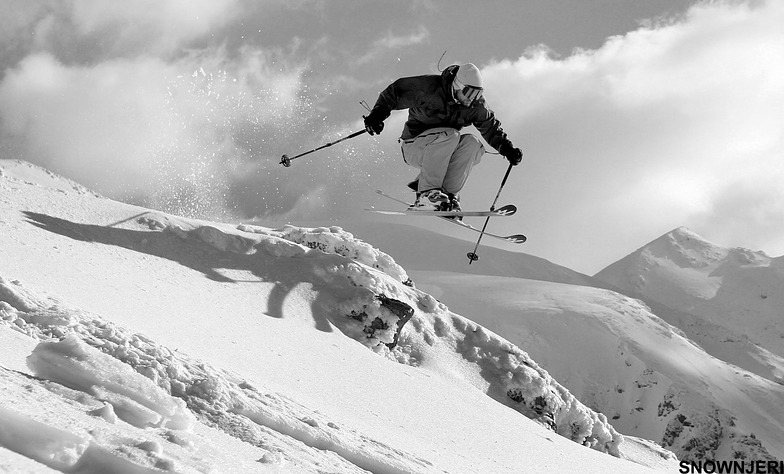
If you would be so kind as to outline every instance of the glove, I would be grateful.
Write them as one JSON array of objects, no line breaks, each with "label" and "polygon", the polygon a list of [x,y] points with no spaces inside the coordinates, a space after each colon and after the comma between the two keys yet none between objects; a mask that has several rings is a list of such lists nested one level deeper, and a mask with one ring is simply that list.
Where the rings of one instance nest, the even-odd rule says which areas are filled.
[{"label": "glove", "polygon": [[380,134],[383,130],[384,127],[383,118],[381,118],[381,113],[377,113],[377,109],[374,109],[369,115],[363,116],[364,120],[365,128],[369,135],[373,135]]},{"label": "glove", "polygon": [[499,151],[509,162],[513,167],[521,163],[523,154],[521,149],[513,147],[513,145],[509,144],[504,144]]}]

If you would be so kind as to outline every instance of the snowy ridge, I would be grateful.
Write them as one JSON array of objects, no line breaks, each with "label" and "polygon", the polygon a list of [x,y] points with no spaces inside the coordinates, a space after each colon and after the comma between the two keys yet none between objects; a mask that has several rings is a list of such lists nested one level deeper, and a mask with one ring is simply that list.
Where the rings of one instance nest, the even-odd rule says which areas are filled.
[{"label": "snowy ridge", "polygon": [[43,167],[21,160],[0,159],[0,177],[11,183],[16,183],[34,186],[43,186],[63,192],[74,193],[96,197],[101,197],[100,194],[73,180],[66,178]]},{"label": "snowy ridge", "polygon": [[273,230],[254,225],[240,224],[237,228],[242,231],[275,236],[328,253],[334,253],[382,271],[404,284],[411,281],[403,268],[389,255],[356,238],[352,234],[337,226],[311,228],[297,227],[289,225],[280,230]]},{"label": "snowy ridge", "polygon": [[666,234],[598,273],[596,277],[624,291],[676,310],[672,322],[681,321],[684,331],[714,355],[774,381],[784,383],[784,322],[781,317],[781,309],[784,305],[784,257],[772,258],[763,253],[741,248],[725,248],[709,242],[687,228],[679,228]]}]

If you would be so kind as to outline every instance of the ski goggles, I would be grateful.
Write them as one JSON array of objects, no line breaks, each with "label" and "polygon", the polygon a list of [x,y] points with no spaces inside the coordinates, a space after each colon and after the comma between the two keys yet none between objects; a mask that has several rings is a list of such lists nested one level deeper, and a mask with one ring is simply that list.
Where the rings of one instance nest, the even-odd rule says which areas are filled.
[{"label": "ski goggles", "polygon": [[459,99],[464,99],[469,102],[472,102],[478,99],[482,96],[483,90],[481,87],[477,87],[467,85],[459,89],[455,92]]},{"label": "ski goggles", "polygon": [[473,101],[478,99],[482,96],[483,90],[481,87],[469,86],[465,86],[461,91],[462,95],[468,100]]}]

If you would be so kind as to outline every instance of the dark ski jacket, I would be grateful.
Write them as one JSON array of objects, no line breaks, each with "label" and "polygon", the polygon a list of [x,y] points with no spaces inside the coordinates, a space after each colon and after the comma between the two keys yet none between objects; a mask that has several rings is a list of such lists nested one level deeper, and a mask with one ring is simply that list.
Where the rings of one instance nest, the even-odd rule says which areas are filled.
[{"label": "dark ski jacket", "polygon": [[477,100],[469,107],[465,107],[455,100],[452,91],[452,85],[458,66],[448,66],[440,75],[427,75],[399,78],[381,92],[370,114],[384,121],[393,110],[409,109],[408,118],[401,136],[403,140],[411,139],[432,128],[441,127],[450,127],[459,130],[468,125],[474,125],[489,145],[498,150],[505,145],[511,148],[512,144],[492,111],[486,106],[484,96]]}]

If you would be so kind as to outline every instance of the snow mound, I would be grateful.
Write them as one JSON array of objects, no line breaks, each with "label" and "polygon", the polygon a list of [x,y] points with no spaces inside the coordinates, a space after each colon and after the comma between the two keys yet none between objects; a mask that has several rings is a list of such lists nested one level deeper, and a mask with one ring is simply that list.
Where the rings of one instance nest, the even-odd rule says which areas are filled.
[{"label": "snow mound", "polygon": [[194,416],[186,409],[183,401],[172,397],[147,378],[133,370],[130,366],[87,345],[73,335],[68,335],[60,342],[41,342],[28,358],[28,364],[35,375],[73,389],[88,393],[100,400],[107,402],[112,408],[108,415],[113,411],[124,421],[137,427],[158,426],[179,430],[191,429],[195,421]]},{"label": "snow mound", "polygon": [[359,262],[372,268],[378,269],[400,282],[405,283],[410,283],[410,279],[403,268],[390,256],[355,237],[338,226],[311,228],[297,227],[289,225],[280,230],[273,230],[254,225],[240,224],[237,229],[247,232],[274,236],[300,244],[312,249],[317,249],[326,253],[334,253]]}]

